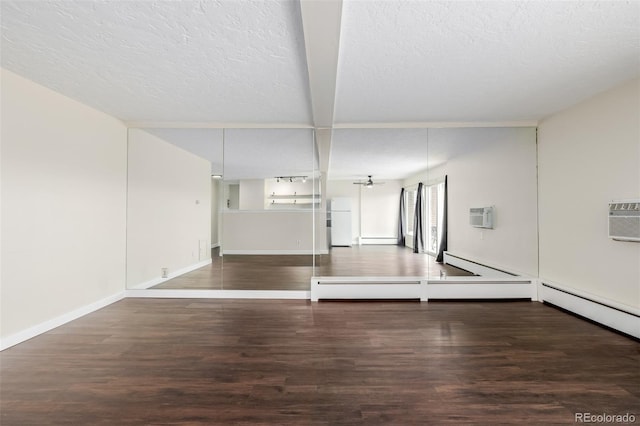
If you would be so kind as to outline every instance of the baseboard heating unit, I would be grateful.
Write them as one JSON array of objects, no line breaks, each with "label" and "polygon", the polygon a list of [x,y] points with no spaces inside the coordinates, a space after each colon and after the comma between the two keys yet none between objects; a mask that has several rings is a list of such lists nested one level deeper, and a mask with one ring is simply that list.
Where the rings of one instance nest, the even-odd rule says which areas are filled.
[{"label": "baseboard heating unit", "polygon": [[426,282],[419,277],[313,277],[311,280],[311,301],[316,301],[330,299],[414,299],[423,300],[423,288]]},{"label": "baseboard heating unit", "polygon": [[358,237],[358,244],[361,245],[397,245],[397,237]]},{"label": "baseboard heating unit", "polygon": [[311,301],[346,299],[410,299],[424,301],[432,299],[526,299],[537,300],[537,281],[522,277],[498,278],[468,277],[455,277],[439,279],[429,279],[425,277],[312,277],[311,282]]},{"label": "baseboard heating unit", "polygon": [[479,276],[488,277],[510,277],[519,276],[516,273],[510,272],[498,267],[488,265],[447,252],[444,252],[444,263],[473,273]]},{"label": "baseboard heating unit", "polygon": [[592,295],[582,294],[574,289],[554,283],[542,280],[539,288],[540,301],[551,304],[631,336],[640,339],[640,310]]},{"label": "baseboard heating unit", "polygon": [[529,299],[533,301],[538,300],[537,291],[537,280],[524,277],[498,278],[485,277],[455,277],[442,280],[428,280],[424,300],[443,299],[472,299],[476,300],[485,299]]}]

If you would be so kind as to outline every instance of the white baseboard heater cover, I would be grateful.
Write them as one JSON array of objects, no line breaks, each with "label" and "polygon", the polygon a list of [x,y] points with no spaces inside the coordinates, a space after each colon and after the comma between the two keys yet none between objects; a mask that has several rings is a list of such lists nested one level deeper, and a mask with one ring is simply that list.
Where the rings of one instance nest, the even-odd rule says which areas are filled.
[{"label": "white baseboard heater cover", "polygon": [[397,237],[372,237],[366,236],[368,237],[359,237],[358,240],[359,245],[397,245]]},{"label": "white baseboard heater cover", "polygon": [[540,289],[540,298],[542,302],[546,302],[611,328],[640,339],[640,313],[630,308],[626,309],[616,306],[581,295],[576,292],[558,285],[545,282],[541,282]]},{"label": "white baseboard heater cover", "polygon": [[311,300],[316,301],[324,299],[404,299],[418,300],[422,299],[423,287],[423,283],[419,277],[313,277],[311,280]]},{"label": "white baseboard heater cover", "polygon": [[511,278],[484,278],[466,277],[439,279],[429,279],[423,277],[314,277],[311,280],[311,301],[338,299],[405,299],[425,301],[432,299],[525,299],[537,300],[537,284],[536,280],[519,277]]}]

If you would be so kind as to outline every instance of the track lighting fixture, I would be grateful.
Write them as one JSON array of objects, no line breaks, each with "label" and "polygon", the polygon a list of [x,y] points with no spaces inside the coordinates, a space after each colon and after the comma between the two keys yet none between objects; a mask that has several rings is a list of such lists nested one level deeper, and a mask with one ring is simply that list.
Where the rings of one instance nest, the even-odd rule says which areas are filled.
[{"label": "track lighting fixture", "polygon": [[298,181],[303,182],[301,183],[306,183],[307,179],[307,176],[276,176],[275,178],[278,183],[282,180],[284,181],[288,181],[291,183]]}]

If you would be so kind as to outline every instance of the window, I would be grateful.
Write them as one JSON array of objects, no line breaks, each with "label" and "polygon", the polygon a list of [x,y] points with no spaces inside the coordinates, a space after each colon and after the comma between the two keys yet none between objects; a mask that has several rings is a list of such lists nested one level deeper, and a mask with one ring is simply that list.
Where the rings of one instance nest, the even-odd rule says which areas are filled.
[{"label": "window", "polygon": [[440,242],[442,235],[442,221],[444,202],[444,182],[442,182],[437,184],[429,186],[427,189],[428,201],[428,207],[425,211],[427,212],[428,219],[426,231],[428,234],[425,239],[427,252],[435,255],[438,251]]},{"label": "window", "polygon": [[412,190],[405,190],[405,196],[406,218],[405,216],[406,224],[406,235],[413,235],[414,219],[415,206],[416,198],[416,189]]}]

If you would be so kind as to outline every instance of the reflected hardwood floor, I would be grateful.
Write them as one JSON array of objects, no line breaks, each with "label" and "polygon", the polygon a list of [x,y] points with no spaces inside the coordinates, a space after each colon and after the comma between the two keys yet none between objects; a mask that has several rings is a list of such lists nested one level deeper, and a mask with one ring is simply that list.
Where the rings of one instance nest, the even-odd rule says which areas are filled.
[{"label": "reflected hardwood floor", "polygon": [[43,425],[147,425],[151,424],[228,425],[313,425],[574,424],[574,413],[636,414],[636,423],[640,417],[640,343],[537,302],[472,303],[468,302],[331,302],[192,299],[125,299],[0,353],[0,423],[4,426]]},{"label": "reflected hardwood floor", "polygon": [[218,249],[212,250],[212,264],[175,278],[153,287],[155,289],[215,289],[238,290],[308,290],[311,276],[419,276],[438,277],[441,270],[445,270],[449,276],[467,276],[473,274],[451,266],[436,263],[433,257],[426,254],[414,254],[410,248],[387,245],[369,246],[339,247],[332,248],[328,255],[316,255],[315,275],[312,265],[313,256],[309,255],[225,255],[220,258]]}]

